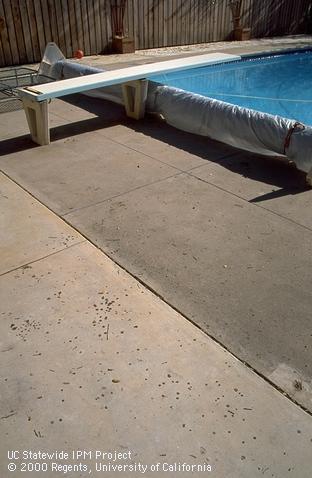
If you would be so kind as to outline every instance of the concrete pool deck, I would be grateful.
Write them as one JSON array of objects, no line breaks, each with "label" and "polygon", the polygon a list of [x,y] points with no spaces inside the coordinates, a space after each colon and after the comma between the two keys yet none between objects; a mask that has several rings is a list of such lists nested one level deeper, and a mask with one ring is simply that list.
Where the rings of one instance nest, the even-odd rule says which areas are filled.
[{"label": "concrete pool deck", "polygon": [[[30,141],[23,110],[0,115],[0,170],[3,257],[1,263],[1,356],[2,360],[1,445],[1,477],[20,475],[7,472],[6,450],[73,450],[132,451],[131,462],[211,464],[215,477],[291,476],[300,478],[311,477],[312,416],[299,406],[312,410],[311,399],[311,256],[312,241],[311,190],[306,189],[303,175],[287,164],[234,150],[215,142],[178,131],[149,117],[143,123],[127,120],[121,107],[106,102],[85,97],[70,97],[67,102],[56,100],[51,104],[52,142],[48,147],[35,147]],[[90,476],[86,471],[66,476]],[[141,476],[130,472],[121,476]],[[54,471],[41,476],[54,477]]]}]

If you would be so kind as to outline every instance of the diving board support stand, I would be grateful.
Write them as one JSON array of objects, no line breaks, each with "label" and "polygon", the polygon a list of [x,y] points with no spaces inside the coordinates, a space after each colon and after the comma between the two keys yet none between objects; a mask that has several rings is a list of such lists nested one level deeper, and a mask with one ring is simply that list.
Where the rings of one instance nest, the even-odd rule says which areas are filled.
[{"label": "diving board support stand", "polygon": [[148,80],[143,79],[141,80],[130,81],[122,84],[122,88],[124,103],[125,108],[127,116],[138,120],[143,118],[145,114],[145,108],[147,96],[148,88]]},{"label": "diving board support stand", "polygon": [[48,109],[48,100],[39,101],[33,100],[29,98],[24,96],[22,100],[29,128],[32,140],[36,143],[40,145],[46,145],[50,144],[49,118]]},{"label": "diving board support stand", "polygon": [[[22,96],[22,101],[28,124],[32,140],[36,143],[41,146],[50,144],[49,117],[48,106],[49,100],[38,101],[26,96]],[[138,120],[144,117],[148,88],[148,80],[143,79],[143,80],[130,81],[122,84],[122,89],[125,109],[127,116]]]}]

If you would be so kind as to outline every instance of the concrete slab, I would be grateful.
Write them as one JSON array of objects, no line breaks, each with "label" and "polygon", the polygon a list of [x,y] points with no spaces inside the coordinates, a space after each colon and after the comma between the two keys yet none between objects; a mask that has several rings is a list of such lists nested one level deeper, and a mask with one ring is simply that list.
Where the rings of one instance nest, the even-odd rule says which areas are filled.
[{"label": "concrete slab", "polygon": [[[11,138],[15,140],[20,136],[25,135],[29,136],[29,130],[24,110],[21,109],[16,111],[0,114],[0,129],[1,133],[0,142],[0,154],[3,150],[3,146],[1,143],[5,140]],[[58,127],[68,123],[58,116],[54,115],[52,110],[49,119],[51,128]]]},{"label": "concrete slab", "polygon": [[[148,117],[139,122],[126,117],[123,107],[98,98],[91,98],[84,95],[72,95],[61,100],[53,100],[49,107],[52,114],[61,118],[66,123],[77,123],[77,128],[69,124],[64,133],[64,128],[62,128],[64,138],[69,138],[78,131],[83,131],[83,127],[88,130],[92,128],[105,137],[122,145],[156,159],[180,170],[188,170],[206,164],[207,158],[211,161],[217,161],[233,154],[233,148],[206,138],[200,137],[180,131],[167,125],[158,120]],[[53,140],[60,138],[60,131],[56,127],[51,135]]]},{"label": "concrete slab", "polygon": [[22,110],[19,110],[1,114],[0,115],[0,119],[1,141],[6,138],[19,136],[23,134],[29,133],[26,117]]},{"label": "concrete slab", "polygon": [[197,137],[195,142],[194,135],[189,134],[164,125],[162,122],[149,120],[136,124],[115,126],[104,130],[100,133],[107,137],[130,148],[152,157],[182,171],[187,171],[207,164],[207,160],[213,161],[217,161],[233,154],[233,150],[226,145],[213,141],[207,138]]},{"label": "concrete slab", "polygon": [[[78,129],[78,135],[73,135],[77,129],[72,130],[72,136],[52,142],[49,146],[36,147],[19,151],[14,154],[8,153],[0,158],[0,168],[16,180],[39,199],[59,214],[64,214],[73,209],[78,209],[96,203],[176,174],[177,170],[152,158],[112,141],[93,131],[84,133],[84,124],[73,127]],[[99,119],[100,128],[105,127]]]},{"label": "concrete slab", "polygon": [[0,220],[1,224],[0,231],[1,255],[0,274],[4,273],[37,260],[42,257],[71,246],[84,240],[82,236],[68,226],[60,219],[56,216],[47,218],[47,209],[41,205],[32,197],[24,191],[13,182],[2,174],[0,174]]},{"label": "concrete slab", "polygon": [[[186,174],[177,176],[92,207],[67,215],[66,219],[81,231],[115,260],[137,276],[207,332],[227,346],[232,352],[269,378],[274,376],[274,382],[306,407],[312,410],[312,367],[310,324],[311,310],[311,231]],[[296,380],[300,380],[301,388],[296,387]]]},{"label": "concrete slab", "polygon": [[192,135],[178,130],[163,123],[148,116],[142,121],[131,120],[125,116],[124,108],[106,101],[81,95],[70,96],[68,102],[56,101],[53,112],[69,120],[92,117],[102,118],[104,127],[97,129],[98,133],[129,148],[152,157],[180,170],[187,170],[205,164],[207,159],[216,161],[229,155],[233,154],[233,149],[220,143],[205,138]]},{"label": "concrete slab", "polygon": [[[47,463],[47,472],[36,472],[36,476],[50,478],[67,471],[69,465],[80,466],[80,472],[68,472],[67,476],[88,477],[105,473],[95,472],[110,462],[106,458],[95,460],[95,451],[130,453],[130,457],[112,464],[149,466],[160,463],[158,476],[168,476],[168,464],[182,463],[212,467],[211,476],[245,478],[267,475],[277,478],[288,476],[309,478],[311,469],[312,418],[304,412],[130,277],[91,245],[84,243],[38,261],[29,267],[0,277],[2,313],[0,326],[1,348],[1,432],[1,477],[7,478],[13,475],[7,468],[10,461],[17,465],[16,477],[22,477],[21,463],[33,460],[8,460],[8,450],[41,452],[66,451],[84,450],[93,452],[91,459],[48,459],[35,461]],[[125,471],[122,477],[139,476],[144,473]],[[60,466],[59,473],[50,470],[53,462]],[[171,471],[169,476],[180,477],[180,471]],[[147,469],[145,476],[152,477],[156,473]]]},{"label": "concrete slab", "polygon": [[[100,116],[102,119],[104,127],[107,127],[109,122],[120,124],[119,123],[127,120],[124,108],[120,105],[97,98],[95,99],[82,94],[78,94],[76,95],[70,95],[60,99],[53,99],[49,106],[49,111],[54,115],[67,120],[67,123],[90,119]],[[52,130],[52,141],[56,135],[57,136]]]},{"label": "concrete slab", "polygon": [[272,159],[242,152],[238,152],[233,155],[214,163],[210,162],[193,170],[192,175],[229,192],[246,200],[278,214],[308,228],[312,229],[312,218],[309,206],[311,202],[312,194],[311,188],[306,185],[305,175],[289,164],[276,159]]}]

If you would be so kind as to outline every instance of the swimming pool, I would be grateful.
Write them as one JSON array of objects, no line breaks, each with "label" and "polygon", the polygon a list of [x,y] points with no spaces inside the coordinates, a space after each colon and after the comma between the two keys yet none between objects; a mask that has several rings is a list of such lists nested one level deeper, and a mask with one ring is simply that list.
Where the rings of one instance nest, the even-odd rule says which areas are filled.
[{"label": "swimming pool", "polygon": [[154,75],[148,79],[166,85],[171,86],[236,105],[302,122],[307,125],[312,126],[312,49],[284,53],[247,57],[235,62],[198,68],[162,75]]}]

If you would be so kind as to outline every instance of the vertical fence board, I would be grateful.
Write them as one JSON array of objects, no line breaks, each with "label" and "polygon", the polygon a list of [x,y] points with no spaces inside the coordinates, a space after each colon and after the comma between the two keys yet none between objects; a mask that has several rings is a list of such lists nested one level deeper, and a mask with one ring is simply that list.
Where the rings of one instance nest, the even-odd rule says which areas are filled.
[{"label": "vertical fence board", "polygon": [[91,54],[90,43],[89,26],[88,19],[87,0],[81,0],[81,7],[82,23],[83,27],[84,45],[84,51],[85,55],[89,55]]},{"label": "vertical fence board", "polygon": [[217,13],[218,5],[216,4],[212,4],[211,6],[210,4],[209,19],[209,35],[207,40],[212,42],[214,39],[215,24],[217,16],[218,16]]},{"label": "vertical fence board", "polygon": [[133,21],[132,13],[132,9],[133,5],[132,4],[132,0],[128,0],[126,7],[125,14],[124,22],[125,28],[125,33],[127,37],[132,37],[133,30],[132,19]]},{"label": "vertical fence board", "polygon": [[199,35],[198,28],[199,8],[199,2],[196,0],[194,0],[194,4],[193,23],[193,31],[194,29],[193,38],[193,44],[199,43],[198,42]]},{"label": "vertical fence board", "polygon": [[135,7],[136,23],[136,43],[135,45],[136,49],[141,49],[142,47],[144,33],[143,28],[143,15],[142,8],[140,0],[134,0]]},{"label": "vertical fence board", "polygon": [[52,40],[51,26],[50,22],[49,11],[47,0],[41,0],[41,8],[43,21],[45,34],[45,39],[46,43],[51,42]]},{"label": "vertical fence board", "polygon": [[19,63],[27,63],[27,58],[24,39],[22,28],[21,16],[19,7],[19,3],[18,0],[11,0],[12,15],[13,19],[13,23],[15,30],[15,34],[16,40],[19,56]]},{"label": "vertical fence board", "polygon": [[140,40],[139,20],[138,4],[137,0],[133,0],[133,36],[135,44],[135,49],[138,49]]},{"label": "vertical fence board", "polygon": [[172,31],[172,45],[177,45],[178,43],[177,21],[178,11],[178,1],[180,0],[172,0],[173,7],[172,16],[172,26],[173,24]]},{"label": "vertical fence board", "polygon": [[3,46],[2,43],[2,36],[1,31],[3,28],[3,24],[5,22],[1,20],[1,17],[0,19],[0,65],[4,64],[5,63],[5,59]]},{"label": "vertical fence board", "polygon": [[177,36],[176,40],[178,44],[182,45],[183,43],[183,33],[182,14],[182,6],[183,0],[177,0],[177,7],[176,20],[175,18],[177,29]]},{"label": "vertical fence board", "polygon": [[112,44],[112,38],[113,34],[112,30],[111,13],[111,9],[108,0],[106,0],[106,9],[107,13],[106,20],[106,24],[108,43],[107,42],[108,48],[110,48]]},{"label": "vertical fence board", "polygon": [[72,41],[70,25],[69,18],[68,9],[68,5],[67,0],[61,0],[62,13],[63,19],[63,26],[65,41],[66,48],[65,52],[67,57],[73,57]]},{"label": "vertical fence board", "polygon": [[8,34],[8,38],[10,45],[12,57],[12,60],[13,64],[19,64],[20,62],[18,49],[16,36],[15,31],[13,18],[11,6],[11,2],[5,1],[4,2],[4,9],[6,21],[7,30]]},{"label": "vertical fence board", "polygon": [[42,56],[43,53],[46,45],[45,32],[42,15],[41,6],[40,1],[36,0],[34,3],[35,25],[36,24],[37,31],[39,43],[40,55]]},{"label": "vertical fence board", "polygon": [[159,1],[155,2],[154,0],[153,2],[152,8],[153,10],[153,40],[152,47],[157,47],[160,45],[159,38],[159,27],[158,23],[159,17]]},{"label": "vertical fence board", "polygon": [[74,4],[75,16],[74,15],[76,25],[77,37],[77,49],[79,49],[85,52],[84,32],[83,31],[82,16],[81,9],[80,0],[74,0]]},{"label": "vertical fence board", "polygon": [[191,2],[189,1],[184,0],[182,7],[182,12],[184,24],[183,39],[183,44],[186,45],[190,43],[190,36],[191,38],[190,31],[190,12]]},{"label": "vertical fence board", "polygon": [[55,7],[54,0],[48,0],[47,5],[48,11],[47,13],[50,20],[51,34],[51,38],[54,43],[59,44],[58,32],[57,28],[56,11]]},{"label": "vertical fence board", "polygon": [[106,26],[107,19],[107,15],[106,0],[100,0],[99,3],[99,19],[101,27],[101,47],[100,52],[104,51],[105,47],[108,43],[107,24]]},{"label": "vertical fence board", "polygon": [[164,44],[164,33],[165,19],[165,15],[164,0],[159,0],[159,5],[158,24],[158,45],[156,46],[163,46]]},{"label": "vertical fence board", "polygon": [[165,46],[169,46],[173,44],[173,40],[172,17],[172,9],[173,5],[172,4],[172,0],[167,0],[166,3],[166,8],[167,12],[166,16],[167,18],[166,29],[167,45]]},{"label": "vertical fence board", "polygon": [[110,48],[112,44],[112,34],[113,36],[112,30],[111,15],[111,11],[110,6],[108,0],[104,0],[105,4],[105,8],[106,16],[105,15],[106,21],[106,27],[107,43],[107,47]]},{"label": "vertical fence board", "polygon": [[189,8],[188,23],[189,35],[189,39],[188,44],[193,44],[194,42],[194,19],[194,0],[190,0],[189,3]]},{"label": "vertical fence board", "polygon": [[39,45],[38,34],[36,23],[36,19],[35,14],[34,5],[32,0],[28,0],[27,2],[27,6],[28,18],[30,30],[32,46],[34,54],[34,60],[38,60],[41,58],[41,54]]},{"label": "vertical fence board", "polygon": [[3,6],[2,0],[0,0],[0,33],[1,43],[3,55],[3,61],[4,61],[3,65],[11,65],[13,61],[12,56],[10,44],[9,40],[5,14]]},{"label": "vertical fence board", "polygon": [[227,35],[227,31],[228,31],[226,22],[227,18],[228,7],[227,4],[227,0],[222,0],[222,2],[220,6],[221,8],[221,16],[219,20],[219,29],[217,33],[217,37],[216,38],[220,37],[225,39]]},{"label": "vertical fence board", "polygon": [[87,17],[89,30],[90,42],[90,54],[95,53],[96,49],[96,43],[94,13],[94,4],[93,0],[89,0],[86,2],[87,8]]},{"label": "vertical fence board", "polygon": [[101,52],[102,48],[101,37],[101,30],[100,11],[100,1],[98,0],[94,0],[94,10],[95,28],[96,48],[95,47],[96,51],[97,54]]},{"label": "vertical fence board", "polygon": [[185,45],[189,43],[190,34],[189,27],[189,17],[190,13],[189,10],[190,6],[190,2],[185,0],[182,1],[181,9],[181,13],[182,33],[182,44]]},{"label": "vertical fence board", "polygon": [[70,30],[71,34],[71,38],[72,54],[79,48],[78,40],[77,25],[76,17],[75,4],[76,2],[73,0],[68,0],[68,13]]},{"label": "vertical fence board", "polygon": [[141,3],[141,5],[143,13],[143,25],[142,23],[143,29],[143,39],[141,48],[148,48],[149,46],[148,42],[149,34],[148,35],[149,29],[148,16],[149,4],[149,0],[142,0]]},{"label": "vertical fence board", "polygon": [[2,43],[2,38],[0,33],[0,65],[6,64],[5,63],[5,59]]},{"label": "vertical fence board", "polygon": [[208,3],[204,1],[206,0],[200,0],[200,9],[199,28],[199,39],[200,43],[203,43],[205,41],[204,34],[204,27],[205,21],[204,16],[205,8],[207,4]]},{"label": "vertical fence board", "polygon": [[212,42],[217,41],[218,38],[223,38],[222,31],[223,14],[224,0],[220,2],[215,4],[212,9],[212,20],[213,24],[212,29]]},{"label": "vertical fence board", "polygon": [[56,16],[56,20],[58,36],[58,42],[59,40],[58,46],[66,56],[66,46],[65,33],[63,25],[63,16],[62,9],[61,0],[54,0],[54,5]]},{"label": "vertical fence board", "polygon": [[148,5],[147,15],[148,31],[148,48],[152,48],[154,43],[153,41],[154,37],[154,10],[153,8],[154,0],[146,0],[146,2]]},{"label": "vertical fence board", "polygon": [[128,0],[125,10],[124,15],[123,25],[124,31],[124,33],[127,37],[129,33],[129,22],[128,13],[130,13],[129,10],[129,1],[131,0]]},{"label": "vertical fence board", "polygon": [[203,42],[207,42],[208,37],[208,33],[209,27],[208,29],[209,15],[209,11],[210,3],[212,2],[206,2],[206,4],[204,8],[203,21]]}]

